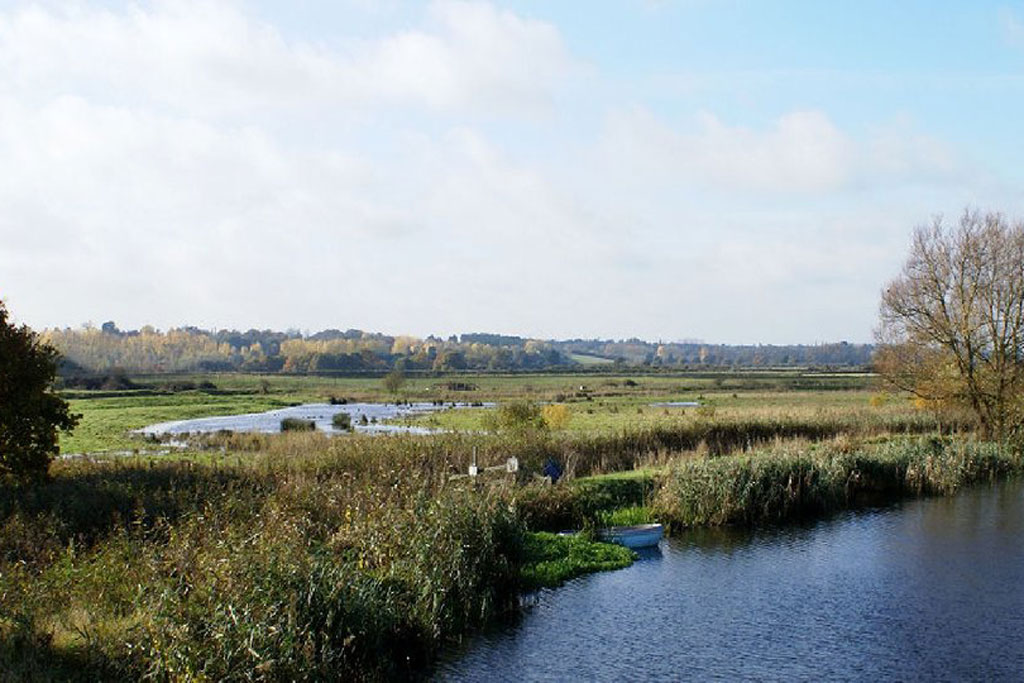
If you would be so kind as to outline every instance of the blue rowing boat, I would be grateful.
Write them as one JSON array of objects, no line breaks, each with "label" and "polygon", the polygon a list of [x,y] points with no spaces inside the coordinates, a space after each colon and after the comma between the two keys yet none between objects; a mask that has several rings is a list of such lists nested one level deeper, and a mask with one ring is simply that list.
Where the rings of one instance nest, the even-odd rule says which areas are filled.
[{"label": "blue rowing boat", "polygon": [[657,545],[664,533],[664,525],[656,523],[638,525],[609,527],[599,530],[598,535],[602,541],[619,544],[632,549],[648,547]]}]

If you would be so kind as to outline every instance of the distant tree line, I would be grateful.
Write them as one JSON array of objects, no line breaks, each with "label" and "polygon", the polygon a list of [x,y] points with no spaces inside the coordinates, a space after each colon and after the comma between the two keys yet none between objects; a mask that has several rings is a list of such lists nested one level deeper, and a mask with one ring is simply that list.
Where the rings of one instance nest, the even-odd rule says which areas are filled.
[{"label": "distant tree line", "polygon": [[146,326],[139,330],[121,331],[113,321],[100,325],[46,330],[41,337],[64,355],[63,375],[120,371],[132,373],[245,371],[295,373],[383,374],[399,367],[405,372],[526,371],[580,368],[585,361],[634,367],[699,368],[824,366],[855,367],[870,364],[872,346],[843,343],[815,345],[770,346],[709,345],[698,343],[653,343],[640,340],[538,340],[506,335],[475,333],[438,337],[393,336],[354,329],[329,329],[307,335],[297,331],[249,330],[204,330],[190,326],[162,331]]},{"label": "distant tree line", "polygon": [[632,365],[706,367],[780,367],[865,366],[871,362],[873,346],[868,344],[853,344],[845,342],[809,345],[743,345],[707,344],[699,342],[653,343],[633,338],[621,341],[607,340],[570,340],[557,343],[559,350],[571,354],[581,354]]}]

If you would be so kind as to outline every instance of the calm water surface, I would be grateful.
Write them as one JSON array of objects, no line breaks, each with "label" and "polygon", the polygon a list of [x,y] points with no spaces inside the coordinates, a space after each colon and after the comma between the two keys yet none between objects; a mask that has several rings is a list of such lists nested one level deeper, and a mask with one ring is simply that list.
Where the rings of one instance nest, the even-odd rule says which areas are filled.
[{"label": "calm water surface", "polygon": [[[392,424],[386,422],[404,417],[445,410],[473,407],[466,403],[438,404],[421,402],[400,404],[376,403],[358,403],[336,404],[311,403],[256,413],[199,418],[159,423],[136,430],[140,434],[156,436],[215,432],[221,430],[273,433],[280,432],[281,419],[290,418],[312,421],[318,430],[330,433],[338,432],[331,423],[335,413],[349,413],[355,432],[378,434],[408,433],[415,434],[427,434],[437,431],[426,427]],[[494,403],[482,403],[479,407],[493,407]]]},{"label": "calm water surface", "polygon": [[438,669],[438,679],[459,681],[676,680],[1024,680],[1024,482],[975,488],[954,497],[914,501],[881,510],[855,512],[811,525],[756,532],[696,532],[667,540],[628,569],[583,577],[555,591],[541,591],[521,617],[477,637]]}]

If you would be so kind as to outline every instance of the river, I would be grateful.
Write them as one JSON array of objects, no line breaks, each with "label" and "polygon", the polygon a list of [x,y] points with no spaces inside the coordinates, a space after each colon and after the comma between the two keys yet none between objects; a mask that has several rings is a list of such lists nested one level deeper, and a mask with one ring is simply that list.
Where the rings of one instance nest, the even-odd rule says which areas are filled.
[{"label": "river", "polygon": [[693,531],[664,541],[629,568],[580,578],[561,588],[536,593],[519,616],[473,638],[438,667],[436,677],[451,681],[788,680],[1024,680],[1024,481],[972,488],[953,497],[915,500],[880,509],[852,512],[814,523],[770,529]]}]

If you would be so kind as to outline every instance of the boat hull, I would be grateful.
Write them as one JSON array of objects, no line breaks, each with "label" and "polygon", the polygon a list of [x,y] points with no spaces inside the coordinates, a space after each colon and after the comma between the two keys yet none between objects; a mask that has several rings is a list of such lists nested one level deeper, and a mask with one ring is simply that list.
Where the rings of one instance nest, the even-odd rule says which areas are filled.
[{"label": "boat hull", "polygon": [[664,534],[664,526],[660,524],[644,524],[640,525],[611,527],[599,530],[599,536],[602,541],[618,544],[633,549],[656,546]]}]

